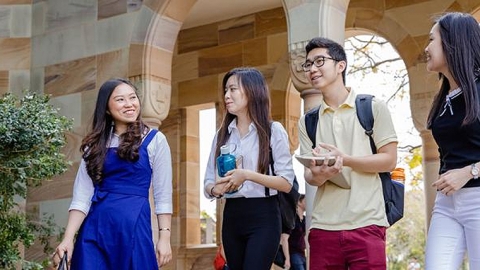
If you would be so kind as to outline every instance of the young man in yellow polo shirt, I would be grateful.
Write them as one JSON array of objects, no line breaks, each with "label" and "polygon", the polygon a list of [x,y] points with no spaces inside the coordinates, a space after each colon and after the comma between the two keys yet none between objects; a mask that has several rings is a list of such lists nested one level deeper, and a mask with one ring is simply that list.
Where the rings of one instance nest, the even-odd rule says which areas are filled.
[{"label": "young man in yellow polo shirt", "polygon": [[306,60],[303,66],[306,76],[314,87],[322,92],[316,135],[317,146],[312,150],[312,143],[307,134],[304,116],[299,120],[299,138],[301,146],[300,150],[303,155],[336,156],[336,163],[332,166],[325,165],[318,166],[312,161],[309,167],[305,167],[305,180],[311,185],[318,187],[315,196],[310,230],[308,239],[310,248],[310,269],[386,270],[386,256],[385,247],[386,229],[389,225],[386,218],[382,186],[378,172],[387,172],[395,169],[397,154],[397,138],[388,108],[385,102],[375,98],[371,101],[374,119],[373,136],[378,153],[373,155],[369,140],[357,117],[355,105],[356,93],[345,86],[345,76],[347,63],[345,51],[340,44],[325,38],[314,38],[306,46]]}]

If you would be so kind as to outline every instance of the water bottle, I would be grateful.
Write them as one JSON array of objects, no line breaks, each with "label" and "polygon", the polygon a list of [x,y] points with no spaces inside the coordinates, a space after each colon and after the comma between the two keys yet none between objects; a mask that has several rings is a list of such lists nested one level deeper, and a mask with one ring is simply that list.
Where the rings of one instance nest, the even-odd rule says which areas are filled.
[{"label": "water bottle", "polygon": [[221,154],[217,159],[217,167],[218,173],[220,177],[224,177],[227,172],[236,168],[236,160],[235,156],[230,153],[230,147],[227,145],[223,145],[220,149]]},{"label": "water bottle", "polygon": [[405,173],[403,168],[395,168],[391,173],[391,179],[403,184],[405,184]]}]

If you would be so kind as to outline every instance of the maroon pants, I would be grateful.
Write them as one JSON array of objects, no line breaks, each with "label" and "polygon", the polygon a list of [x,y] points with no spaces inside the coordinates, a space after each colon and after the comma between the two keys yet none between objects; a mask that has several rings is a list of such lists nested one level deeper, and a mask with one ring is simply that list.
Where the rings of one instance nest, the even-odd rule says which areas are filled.
[{"label": "maroon pants", "polygon": [[385,248],[386,228],[374,225],[365,227],[351,230],[335,231],[330,231],[319,229],[311,229],[308,238],[310,249],[310,270],[386,270],[386,255]]}]

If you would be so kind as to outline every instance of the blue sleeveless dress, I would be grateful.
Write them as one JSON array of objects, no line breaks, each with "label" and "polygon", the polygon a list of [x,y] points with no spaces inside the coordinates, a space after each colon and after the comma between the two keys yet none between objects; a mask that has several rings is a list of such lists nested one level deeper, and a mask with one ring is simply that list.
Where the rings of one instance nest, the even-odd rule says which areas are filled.
[{"label": "blue sleeveless dress", "polygon": [[120,159],[116,152],[117,148],[109,148],[106,157],[103,169],[103,181],[95,187],[91,208],[80,229],[77,237],[71,262],[71,270],[158,270],[158,266],[152,238],[150,205],[148,197],[151,181],[152,169],[149,162],[147,147],[157,132],[156,130],[151,130],[143,142],[139,150],[139,160],[135,162],[128,161]]}]

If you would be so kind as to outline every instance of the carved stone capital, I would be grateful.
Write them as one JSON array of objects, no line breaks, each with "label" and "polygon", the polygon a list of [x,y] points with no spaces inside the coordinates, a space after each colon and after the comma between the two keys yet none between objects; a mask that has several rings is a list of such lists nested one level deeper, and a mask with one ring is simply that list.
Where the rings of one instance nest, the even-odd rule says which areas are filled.
[{"label": "carved stone capital", "polygon": [[139,89],[142,103],[142,117],[145,122],[154,127],[159,127],[164,119],[167,117],[170,108],[171,92],[171,85],[164,83],[150,80],[142,79],[142,76],[137,76],[129,78],[134,84]]},{"label": "carved stone capital", "polygon": [[306,89],[310,89],[311,86],[303,70],[302,65],[305,61],[306,56],[305,47],[308,41],[303,41],[291,45],[289,50],[290,58],[290,66],[292,82],[297,90],[297,91],[301,92]]}]

